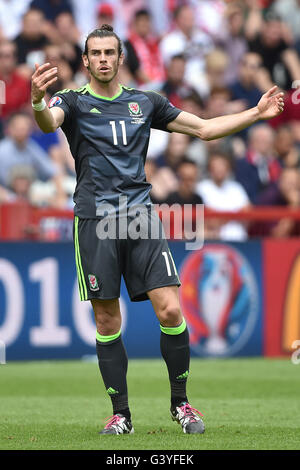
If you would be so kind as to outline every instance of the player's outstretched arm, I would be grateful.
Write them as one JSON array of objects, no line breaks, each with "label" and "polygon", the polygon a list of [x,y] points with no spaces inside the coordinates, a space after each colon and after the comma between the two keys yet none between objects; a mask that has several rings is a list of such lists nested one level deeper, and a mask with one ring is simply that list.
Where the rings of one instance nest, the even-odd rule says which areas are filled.
[{"label": "player's outstretched arm", "polygon": [[283,93],[279,92],[275,94],[278,86],[274,86],[263,95],[256,106],[240,113],[222,116],[206,120],[200,118],[190,113],[182,111],[175,120],[171,121],[167,126],[168,130],[175,132],[186,134],[201,138],[203,140],[211,140],[216,139],[238,132],[243,129],[260,120],[264,120],[272,118],[278,115],[283,111],[284,107]]},{"label": "player's outstretched arm", "polygon": [[42,65],[35,64],[35,71],[32,76],[31,85],[31,96],[34,112],[35,119],[41,130],[46,133],[53,132],[64,122],[64,111],[60,108],[49,109],[46,105],[44,98],[47,88],[57,80],[57,67],[51,67],[51,63],[46,63]]}]

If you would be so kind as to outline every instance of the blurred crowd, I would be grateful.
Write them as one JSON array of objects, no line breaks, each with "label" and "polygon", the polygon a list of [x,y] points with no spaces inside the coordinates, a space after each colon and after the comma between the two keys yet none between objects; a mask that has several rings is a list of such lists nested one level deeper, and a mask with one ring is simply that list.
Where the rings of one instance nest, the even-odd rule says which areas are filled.
[{"label": "blurred crowd", "polygon": [[[150,0],[107,0],[0,0],[0,202],[21,200],[40,207],[73,208],[72,195],[76,184],[73,158],[61,129],[52,134],[43,134],[34,123],[30,99],[30,79],[36,63],[49,62],[58,67],[58,81],[48,90],[47,99],[55,92],[67,88],[75,90],[89,81],[88,71],[82,66],[81,53],[87,33],[105,23],[111,24],[122,40],[126,60],[120,71],[120,82],[127,86],[163,93],[177,107],[205,119],[239,112],[256,105],[262,94],[275,84],[285,92],[285,112],[273,120],[259,123],[230,137],[206,142],[185,135],[152,130],[145,169],[147,178],[152,184],[151,196],[154,203],[204,203],[206,207],[221,211],[239,211],[254,206],[282,206],[296,208],[300,207],[300,107],[300,21],[300,0]],[[209,220],[206,227],[206,237],[227,240],[245,240],[248,236],[267,235],[277,237],[300,235],[299,224],[289,219],[282,219],[276,222],[250,224]]]}]

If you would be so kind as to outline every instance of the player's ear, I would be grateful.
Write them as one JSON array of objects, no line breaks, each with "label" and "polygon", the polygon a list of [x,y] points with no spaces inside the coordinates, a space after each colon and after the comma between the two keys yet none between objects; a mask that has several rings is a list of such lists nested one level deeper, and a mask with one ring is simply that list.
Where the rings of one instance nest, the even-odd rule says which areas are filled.
[{"label": "player's ear", "polygon": [[124,53],[122,52],[119,58],[119,64],[122,65],[124,61],[125,57]]},{"label": "player's ear", "polygon": [[86,54],[83,54],[82,57],[83,62],[84,66],[88,68],[89,64],[88,58]]}]

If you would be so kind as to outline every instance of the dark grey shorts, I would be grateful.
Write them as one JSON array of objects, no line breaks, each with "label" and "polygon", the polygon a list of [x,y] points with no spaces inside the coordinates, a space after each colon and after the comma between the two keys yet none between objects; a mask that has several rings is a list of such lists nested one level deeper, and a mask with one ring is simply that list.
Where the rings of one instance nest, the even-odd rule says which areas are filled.
[{"label": "dark grey shorts", "polygon": [[[134,239],[127,237],[123,239],[99,238],[99,219],[80,219],[75,215],[74,224],[74,233],[75,255],[80,296],[80,300],[101,299],[112,299],[120,297],[120,290],[121,276],[123,275],[129,295],[132,301],[140,301],[148,299],[147,291],[160,287],[176,285],[180,287],[180,283],[175,265],[162,229],[156,238]],[[148,216],[153,218],[153,214]]]}]

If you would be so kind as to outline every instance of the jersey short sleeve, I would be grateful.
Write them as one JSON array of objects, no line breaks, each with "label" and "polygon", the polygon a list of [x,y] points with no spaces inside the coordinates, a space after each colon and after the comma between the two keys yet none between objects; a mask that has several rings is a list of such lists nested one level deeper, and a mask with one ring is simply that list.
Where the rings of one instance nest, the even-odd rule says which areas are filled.
[{"label": "jersey short sleeve", "polygon": [[167,126],[168,123],[176,119],[176,117],[180,114],[181,110],[172,105],[167,98],[155,92],[148,92],[147,95],[152,102],[154,109],[152,119],[151,127],[159,130],[168,131]]},{"label": "jersey short sleeve", "polygon": [[61,108],[64,112],[65,113],[64,122],[65,125],[69,123],[72,119],[73,114],[75,107],[76,101],[76,97],[75,93],[71,90],[64,90],[54,94],[49,101],[48,106],[49,110],[50,109],[57,106]]}]

